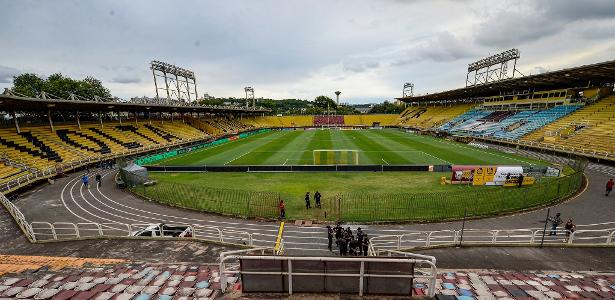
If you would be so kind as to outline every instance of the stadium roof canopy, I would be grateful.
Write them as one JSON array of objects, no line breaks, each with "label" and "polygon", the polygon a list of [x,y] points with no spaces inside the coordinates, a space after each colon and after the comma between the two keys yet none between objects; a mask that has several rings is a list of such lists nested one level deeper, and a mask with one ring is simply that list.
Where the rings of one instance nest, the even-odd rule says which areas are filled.
[{"label": "stadium roof canopy", "polygon": [[249,109],[242,107],[216,106],[198,106],[176,105],[148,104],[125,102],[103,102],[76,100],[31,98],[2,94],[0,97],[0,111],[46,111],[50,109],[58,111],[76,111],[87,112],[110,111],[133,112],[179,112],[188,113],[192,112],[203,113],[229,113],[233,114],[246,113],[262,113],[271,111],[265,108]]},{"label": "stadium roof canopy", "polygon": [[508,79],[490,83],[467,87],[441,92],[410,97],[395,98],[405,102],[419,102],[466,99],[499,95],[500,91],[519,91],[531,89],[540,90],[580,87],[585,87],[589,85],[596,86],[605,83],[611,83],[615,82],[615,60],[576,67],[540,74]]}]

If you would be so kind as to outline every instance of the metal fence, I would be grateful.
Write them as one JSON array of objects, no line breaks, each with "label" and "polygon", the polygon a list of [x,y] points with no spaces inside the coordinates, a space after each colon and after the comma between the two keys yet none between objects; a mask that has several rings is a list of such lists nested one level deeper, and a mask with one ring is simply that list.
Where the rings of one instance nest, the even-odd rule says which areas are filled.
[{"label": "metal fence", "polygon": [[483,230],[477,229],[470,230],[450,230],[409,232],[401,235],[386,235],[370,238],[370,255],[379,255],[391,250],[408,250],[421,247],[444,246],[479,245],[521,245],[534,246],[543,245],[600,246],[615,246],[615,229],[583,230],[578,230],[570,233],[565,230],[554,230],[555,235],[550,235],[552,230],[534,229],[513,229],[493,230],[487,229]]},{"label": "metal fence", "polygon": [[[136,236],[135,233],[157,224],[145,223],[136,223],[132,224],[120,223],[82,223],[60,222],[33,222],[29,224],[24,222],[24,227],[29,229],[29,233],[32,237],[32,241],[42,242],[49,241],[59,241],[74,240],[94,238],[124,238],[147,239],[153,237],[143,236]],[[171,237],[166,235],[158,238],[165,239],[197,240],[253,247],[272,247],[276,241],[276,235],[253,233],[246,231],[214,226],[209,226],[186,224],[164,224],[168,226],[184,226],[190,229],[191,236],[187,237]],[[282,239],[280,248],[283,248],[284,241]]]},{"label": "metal fence", "polygon": [[[333,217],[345,221],[437,221],[467,217],[475,217],[495,215],[551,204],[574,194],[582,185],[582,171],[576,173],[551,180],[547,180],[531,186],[518,187],[477,187],[451,192],[423,193],[348,193],[339,195],[331,204]],[[412,185],[407,187],[412,190]]]},{"label": "metal fence", "polygon": [[[134,193],[150,200],[174,206],[208,212],[234,216],[247,217],[274,218],[278,216],[278,202],[280,198],[279,194],[275,192],[260,192],[206,187],[188,184],[172,182],[161,180],[155,182],[148,182],[148,180],[135,180],[137,181],[127,182],[128,188]],[[121,170],[122,178],[126,177],[126,171]]]},{"label": "metal fence", "polygon": [[13,218],[26,237],[30,242],[36,242],[36,238],[30,225],[26,220],[24,216],[18,208],[3,195],[5,194],[0,193],[0,202],[6,209]]}]

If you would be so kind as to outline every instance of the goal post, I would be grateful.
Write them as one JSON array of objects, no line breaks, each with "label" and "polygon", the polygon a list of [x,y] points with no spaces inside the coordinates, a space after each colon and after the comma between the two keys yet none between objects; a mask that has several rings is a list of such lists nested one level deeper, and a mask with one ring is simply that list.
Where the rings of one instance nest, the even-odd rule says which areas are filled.
[{"label": "goal post", "polygon": [[359,150],[349,150],[343,149],[339,150],[321,149],[313,150],[313,165],[359,165]]}]

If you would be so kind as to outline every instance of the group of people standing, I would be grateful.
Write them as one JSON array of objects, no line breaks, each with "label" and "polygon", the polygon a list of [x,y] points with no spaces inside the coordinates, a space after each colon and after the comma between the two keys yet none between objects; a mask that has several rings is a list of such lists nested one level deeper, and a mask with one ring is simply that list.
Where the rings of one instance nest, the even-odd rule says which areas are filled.
[{"label": "group of people standing", "polygon": [[[551,232],[550,230],[549,236],[556,236],[557,234],[557,227],[563,223],[563,221],[561,217],[561,213],[555,213],[557,214],[553,217],[549,217],[548,219],[550,223],[551,221]],[[576,224],[574,223],[572,218],[569,218],[564,227],[567,239],[576,229]]]},{"label": "group of people standing", "polygon": [[[285,211],[286,205],[284,201],[285,200],[280,199],[278,203],[279,216],[280,220],[285,218]],[[316,191],[313,197],[315,204],[316,208],[322,208],[321,203],[321,199],[322,195],[317,191]],[[311,207],[311,199],[310,192],[305,193],[305,205],[306,209],[310,209]]]},{"label": "group of people standing", "polygon": [[[322,196],[317,190],[314,195],[314,199],[316,208],[321,208],[321,198]],[[306,209],[310,209],[311,208],[310,193],[311,192],[307,192],[305,195],[305,203]]]},{"label": "group of people standing", "polygon": [[337,223],[335,227],[327,226],[328,246],[329,251],[333,251],[333,240],[335,237],[335,243],[339,250],[340,256],[368,256],[369,238],[367,234],[363,232],[361,228],[359,227],[356,232],[356,238],[349,226],[346,229],[342,228],[341,224]]}]

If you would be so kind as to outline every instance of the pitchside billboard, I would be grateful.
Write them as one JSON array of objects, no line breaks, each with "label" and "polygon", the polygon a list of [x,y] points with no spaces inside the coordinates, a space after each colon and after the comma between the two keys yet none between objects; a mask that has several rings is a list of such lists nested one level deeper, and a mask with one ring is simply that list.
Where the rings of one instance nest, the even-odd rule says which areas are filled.
[{"label": "pitchside billboard", "polygon": [[488,166],[466,165],[456,165],[452,167],[451,184],[462,184],[485,185],[504,185],[507,178],[517,177],[524,172],[522,166]]}]

